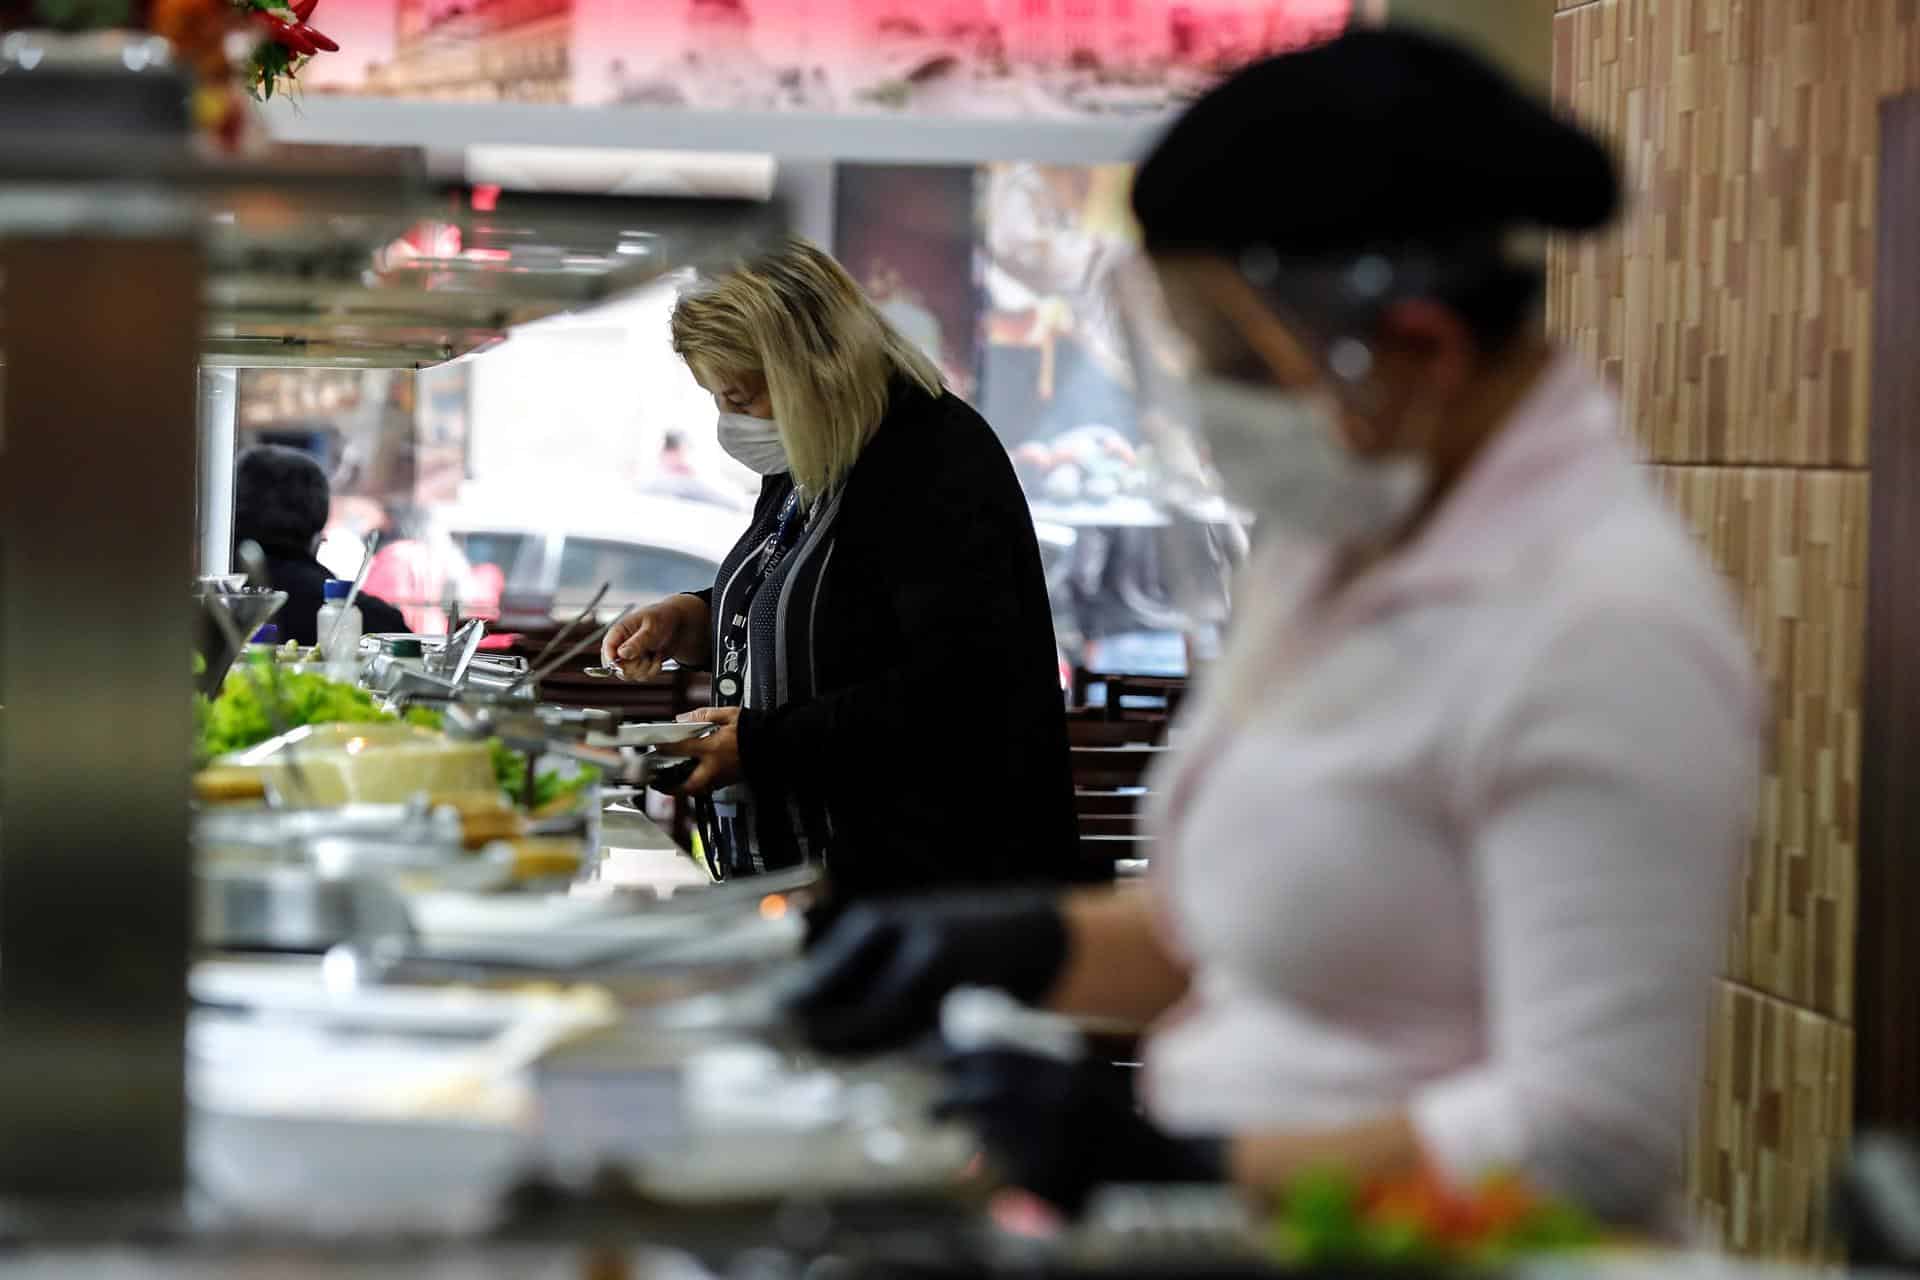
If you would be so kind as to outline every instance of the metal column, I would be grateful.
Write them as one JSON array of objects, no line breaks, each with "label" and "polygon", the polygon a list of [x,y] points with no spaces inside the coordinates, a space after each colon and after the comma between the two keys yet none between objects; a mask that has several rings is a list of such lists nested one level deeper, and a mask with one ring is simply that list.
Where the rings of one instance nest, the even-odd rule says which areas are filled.
[{"label": "metal column", "polygon": [[[107,168],[96,181],[38,181],[26,154],[51,139],[79,155],[150,136],[155,147],[180,146],[185,124],[183,81],[135,75],[132,56],[76,72],[47,73],[23,91],[18,70],[0,98],[0,336],[7,383],[0,446],[0,849],[0,1194],[12,1208],[172,1204],[183,1184],[185,981],[190,932],[188,817],[196,430],[195,370],[201,326],[202,255],[193,208],[162,185],[125,182]],[[116,97],[116,81],[140,83]],[[66,97],[83,105],[63,116]]]}]

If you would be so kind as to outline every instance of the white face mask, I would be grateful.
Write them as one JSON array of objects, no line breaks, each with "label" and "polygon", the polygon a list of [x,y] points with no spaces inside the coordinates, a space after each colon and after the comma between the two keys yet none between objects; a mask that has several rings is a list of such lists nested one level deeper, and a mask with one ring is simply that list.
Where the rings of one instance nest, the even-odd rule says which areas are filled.
[{"label": "white face mask", "polygon": [[729,456],[763,477],[786,473],[791,467],[775,421],[741,414],[723,412],[718,415],[717,429],[718,443]]},{"label": "white face mask", "polygon": [[1191,383],[1197,433],[1205,443],[1225,497],[1259,519],[1305,539],[1338,545],[1385,539],[1411,519],[1428,492],[1430,476],[1425,459],[1405,454],[1366,459],[1354,454],[1342,441],[1333,406],[1323,393],[1280,391],[1207,376]]}]

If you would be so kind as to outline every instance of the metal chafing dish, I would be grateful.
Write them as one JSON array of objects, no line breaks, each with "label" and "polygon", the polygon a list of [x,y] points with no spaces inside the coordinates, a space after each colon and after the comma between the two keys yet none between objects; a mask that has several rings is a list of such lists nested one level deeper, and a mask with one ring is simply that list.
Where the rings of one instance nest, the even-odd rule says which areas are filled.
[{"label": "metal chafing dish", "polygon": [[196,816],[198,935],[201,945],[215,948],[321,951],[341,943],[403,943],[412,933],[403,892],[408,881],[482,888],[506,883],[511,869],[499,859],[466,853],[459,816],[450,809],[435,809],[423,802],[405,805],[353,805],[318,810],[216,810]]},{"label": "metal chafing dish", "polygon": [[297,866],[203,866],[197,874],[198,938],[202,946],[218,949],[323,952],[342,944],[362,943],[372,948],[403,943],[413,933],[403,898],[391,885],[372,875],[329,879]]},{"label": "metal chafing dish", "polygon": [[453,701],[463,697],[532,704],[537,698],[537,684],[528,677],[529,665],[525,657],[480,653],[478,647],[486,632],[483,620],[471,619],[445,640],[409,636],[423,651],[417,666],[393,654],[398,638],[369,638],[374,651],[363,683],[397,703]]}]

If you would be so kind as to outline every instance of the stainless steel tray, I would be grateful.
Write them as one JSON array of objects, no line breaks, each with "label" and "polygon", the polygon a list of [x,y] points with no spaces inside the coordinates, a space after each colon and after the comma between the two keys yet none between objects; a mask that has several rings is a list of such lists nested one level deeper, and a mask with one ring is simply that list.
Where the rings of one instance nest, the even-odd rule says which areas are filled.
[{"label": "stainless steel tray", "polygon": [[402,896],[390,884],[373,877],[325,878],[302,866],[248,866],[203,865],[196,875],[198,938],[207,948],[321,952],[344,942],[363,942],[370,946],[405,941],[413,932]]}]

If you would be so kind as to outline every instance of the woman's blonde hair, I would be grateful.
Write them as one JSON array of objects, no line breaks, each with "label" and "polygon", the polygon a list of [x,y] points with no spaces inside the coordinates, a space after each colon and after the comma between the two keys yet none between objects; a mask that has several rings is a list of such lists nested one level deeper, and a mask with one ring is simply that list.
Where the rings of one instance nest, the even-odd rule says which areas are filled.
[{"label": "woman's blonde hair", "polygon": [[888,323],[842,266],[814,244],[795,237],[718,275],[702,279],[679,297],[671,317],[672,346],[698,378],[711,385],[754,371],[763,373],[797,487],[809,504],[841,483],[884,417],[893,380],[901,377],[933,396],[943,391],[944,380],[932,361]]}]

